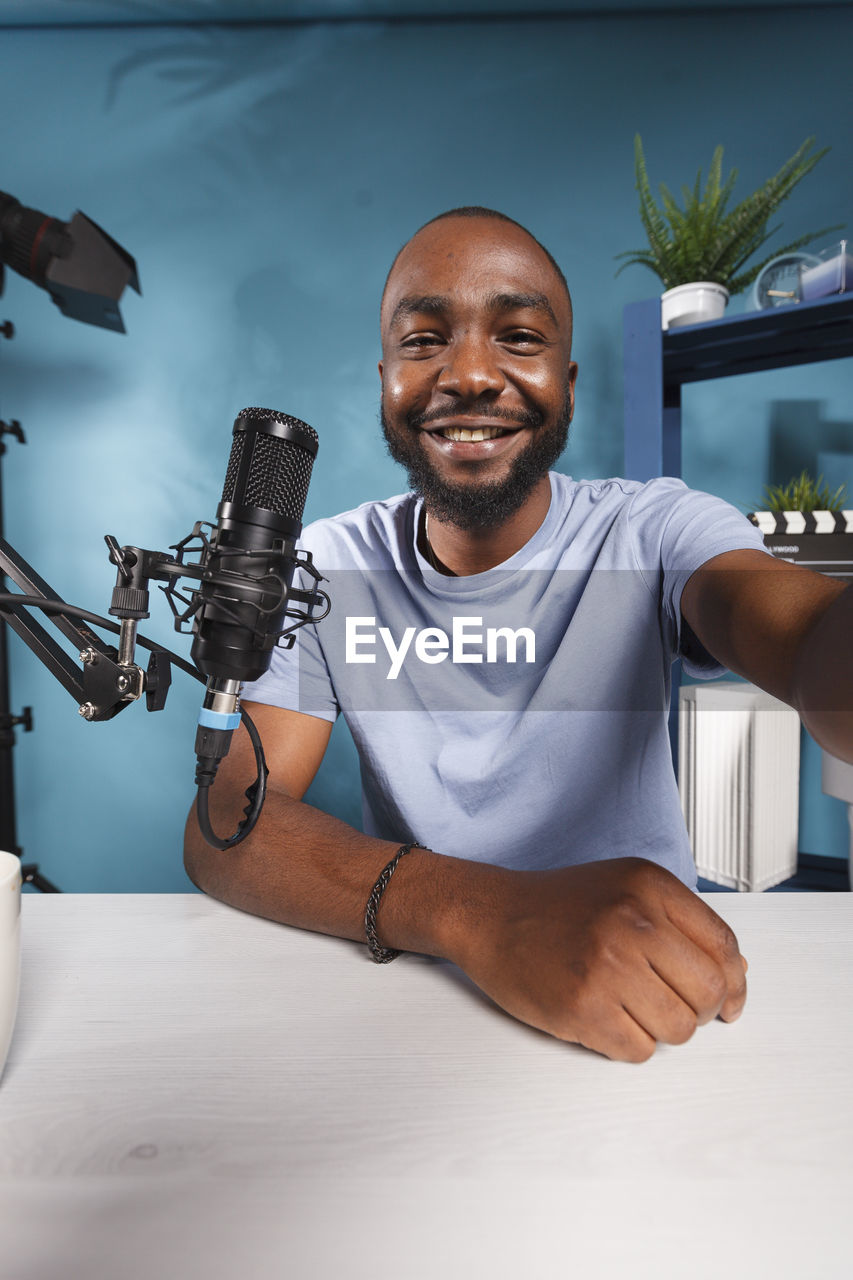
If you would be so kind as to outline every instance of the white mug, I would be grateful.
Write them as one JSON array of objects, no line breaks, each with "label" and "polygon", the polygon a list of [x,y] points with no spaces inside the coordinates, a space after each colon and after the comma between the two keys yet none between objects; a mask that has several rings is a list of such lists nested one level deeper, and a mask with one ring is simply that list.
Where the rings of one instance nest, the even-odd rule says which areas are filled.
[{"label": "white mug", "polygon": [[20,859],[14,855],[0,850],[0,1075],[2,1073],[12,1036],[17,1009],[20,978],[20,908],[22,877]]}]

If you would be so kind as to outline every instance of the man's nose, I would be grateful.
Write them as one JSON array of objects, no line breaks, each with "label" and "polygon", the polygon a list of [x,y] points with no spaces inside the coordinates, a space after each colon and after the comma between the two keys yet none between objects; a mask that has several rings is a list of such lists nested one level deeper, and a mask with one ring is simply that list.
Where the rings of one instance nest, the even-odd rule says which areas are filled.
[{"label": "man's nose", "polygon": [[505,386],[505,379],[497,360],[497,353],[489,341],[475,335],[469,335],[453,341],[446,349],[446,358],[436,383],[436,389],[450,395],[454,395],[467,400],[474,400],[482,395],[499,394]]}]

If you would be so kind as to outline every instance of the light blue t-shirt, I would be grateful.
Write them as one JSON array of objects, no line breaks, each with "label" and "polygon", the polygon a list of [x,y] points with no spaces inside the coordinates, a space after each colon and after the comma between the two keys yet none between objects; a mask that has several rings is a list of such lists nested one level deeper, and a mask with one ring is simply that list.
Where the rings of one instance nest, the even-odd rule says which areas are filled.
[{"label": "light blue t-shirt", "polygon": [[680,655],[693,675],[714,676],[722,670],[682,624],[679,598],[689,575],[715,555],[739,548],[764,548],[761,534],[729,504],[672,479],[576,481],[553,472],[548,515],[531,540],[506,562],[481,574],[451,578],[432,570],[415,545],[422,502],[410,493],[309,525],[301,540],[326,578],[333,609],[327,619],[299,630],[293,650],[275,650],[269,671],[242,697],[333,720],[344,714],[360,755],[365,832],[401,842],[415,839],[441,853],[518,868],[549,868],[627,855],[651,858],[694,887],[696,878],[672,767],[667,725],[672,660]]}]

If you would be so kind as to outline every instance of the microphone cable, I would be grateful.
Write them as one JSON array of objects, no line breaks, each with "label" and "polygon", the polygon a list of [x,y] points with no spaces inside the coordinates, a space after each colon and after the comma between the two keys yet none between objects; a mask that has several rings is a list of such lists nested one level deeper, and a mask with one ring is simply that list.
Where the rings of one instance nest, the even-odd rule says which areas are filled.
[{"label": "microphone cable", "polygon": [[[212,829],[209,816],[209,790],[214,773],[198,770],[196,777],[198,788],[196,807],[199,827],[207,843],[219,850],[229,849],[244,839],[254,828],[264,803],[269,770],[264,755],[262,741],[255,725],[246,709],[241,704],[240,715],[253,747],[257,772],[256,778],[244,793],[248,801],[244,814],[233,835],[226,839],[217,836]],[[0,595],[0,613],[14,613],[16,607],[36,608],[48,614],[64,614],[93,624],[114,634],[120,634],[121,626],[112,620],[85,609],[60,600],[3,591]],[[203,684],[207,683],[206,677],[193,665],[167,648],[138,634],[134,641],[148,651],[162,653],[177,667]]]},{"label": "microphone cable", "polygon": [[265,760],[261,738],[252,719],[241,704],[240,711],[241,720],[248,733],[253,746],[257,771],[256,779],[246,790],[244,794],[248,802],[244,810],[244,815],[232,836],[226,839],[217,836],[212,828],[209,815],[209,792],[215,772],[199,766],[196,771],[197,794],[196,809],[200,831],[208,844],[221,851],[229,849],[243,840],[254,828],[264,803],[269,770]]}]

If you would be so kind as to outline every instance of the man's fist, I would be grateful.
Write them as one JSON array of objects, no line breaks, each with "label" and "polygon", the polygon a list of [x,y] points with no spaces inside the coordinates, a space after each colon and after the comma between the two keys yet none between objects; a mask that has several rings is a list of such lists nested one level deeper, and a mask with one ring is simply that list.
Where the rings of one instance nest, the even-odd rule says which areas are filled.
[{"label": "man's fist", "polygon": [[510,1014],[563,1040],[576,1042],[618,1060],[643,1062],[653,1054],[657,1041],[679,1045],[690,1038],[697,1026],[719,1016],[728,1022],[740,1016],[746,997],[745,963],[733,933],[721,918],[665,869],[639,858],[623,858],[544,872],[509,872],[491,887],[489,915],[461,946],[459,962],[482,990]]}]

